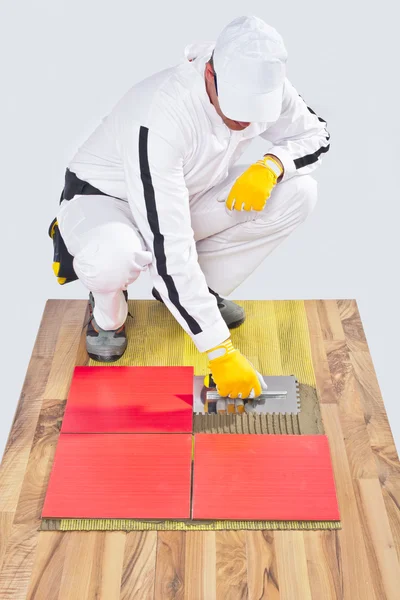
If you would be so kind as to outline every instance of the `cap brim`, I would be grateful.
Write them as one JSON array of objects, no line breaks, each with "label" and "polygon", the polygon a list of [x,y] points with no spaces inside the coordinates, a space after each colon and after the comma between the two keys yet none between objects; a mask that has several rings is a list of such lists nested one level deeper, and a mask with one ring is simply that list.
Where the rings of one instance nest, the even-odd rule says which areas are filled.
[{"label": "cap brim", "polygon": [[218,90],[218,98],[220,107],[225,116],[233,120],[244,122],[273,122],[277,120],[281,112],[282,107],[283,85],[273,91],[263,94],[258,94],[252,95],[229,84],[218,78],[217,82]]}]

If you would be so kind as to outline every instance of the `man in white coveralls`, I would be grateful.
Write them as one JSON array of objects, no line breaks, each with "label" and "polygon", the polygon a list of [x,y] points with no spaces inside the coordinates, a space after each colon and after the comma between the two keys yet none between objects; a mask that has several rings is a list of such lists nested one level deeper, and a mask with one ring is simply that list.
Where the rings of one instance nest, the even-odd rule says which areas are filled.
[{"label": "man in white coveralls", "polygon": [[[73,261],[75,274],[89,291],[90,317],[86,337],[88,354],[97,360],[111,362],[121,357],[126,349],[127,287],[137,279],[141,271],[149,269],[155,298],[163,302],[193,341],[199,351],[207,353],[210,369],[219,393],[232,398],[258,397],[265,386],[262,377],[232,343],[229,330],[243,323],[245,316],[242,307],[221,297],[234,291],[290,233],[304,221],[315,205],[317,196],[316,182],[309,174],[321,163],[321,155],[329,150],[329,137],[325,121],[313,112],[286,78],[285,69],[287,54],[281,35],[256,16],[244,16],[235,19],[223,29],[216,42],[198,43],[186,47],[184,57],[177,65],[157,73],[135,85],[129,90],[76,153],[68,166],[57,216],[59,231]],[[234,164],[254,138],[259,136],[270,142],[268,153],[249,166]]]}]

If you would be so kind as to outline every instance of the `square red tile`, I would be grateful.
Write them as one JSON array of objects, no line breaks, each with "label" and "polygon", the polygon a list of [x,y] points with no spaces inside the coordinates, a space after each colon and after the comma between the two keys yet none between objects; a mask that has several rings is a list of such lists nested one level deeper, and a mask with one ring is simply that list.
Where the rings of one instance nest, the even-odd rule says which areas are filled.
[{"label": "square red tile", "polygon": [[197,434],[195,438],[194,479],[192,505],[192,519],[274,520],[340,520],[327,436],[319,435],[310,436],[302,435]]},{"label": "square red tile", "polygon": [[149,519],[185,519],[190,517],[191,458],[192,441],[189,434],[61,434],[59,440],[43,509],[42,517],[65,518],[126,518]]},{"label": "square red tile", "polygon": [[75,367],[62,426],[62,433],[103,433],[192,432],[193,392],[193,367],[104,367]]}]

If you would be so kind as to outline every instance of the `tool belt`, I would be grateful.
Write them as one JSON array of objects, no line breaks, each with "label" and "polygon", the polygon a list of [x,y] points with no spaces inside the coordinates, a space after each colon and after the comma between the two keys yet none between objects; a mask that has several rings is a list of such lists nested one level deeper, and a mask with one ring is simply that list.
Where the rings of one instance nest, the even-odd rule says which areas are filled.
[{"label": "tool belt", "polygon": [[[63,285],[78,279],[73,267],[73,257],[69,252],[61,235],[56,216],[49,225],[48,233],[53,242],[53,271],[59,284]],[[80,179],[72,172],[67,167],[65,175],[65,185],[60,197],[59,204],[64,200],[70,200],[76,195],[109,195],[102,192],[87,182]]]}]

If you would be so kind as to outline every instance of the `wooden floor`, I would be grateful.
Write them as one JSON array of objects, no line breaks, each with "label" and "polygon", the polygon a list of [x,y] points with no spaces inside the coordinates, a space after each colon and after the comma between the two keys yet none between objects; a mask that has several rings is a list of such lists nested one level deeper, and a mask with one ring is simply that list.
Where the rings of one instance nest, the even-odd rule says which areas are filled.
[{"label": "wooden floor", "polygon": [[[297,600],[316,599],[379,600],[400,598],[400,466],[355,300],[305,301],[315,370],[325,429],[329,438],[344,529],[334,532],[145,532],[79,533],[39,532],[40,515],[73,368],[87,362],[83,332],[87,305],[85,301],[51,300],[47,302],[0,472],[0,599],[71,600],[102,599],[145,600],[149,599],[220,600],[240,599]],[[243,495],[231,502],[246,502],[245,489]]]}]

